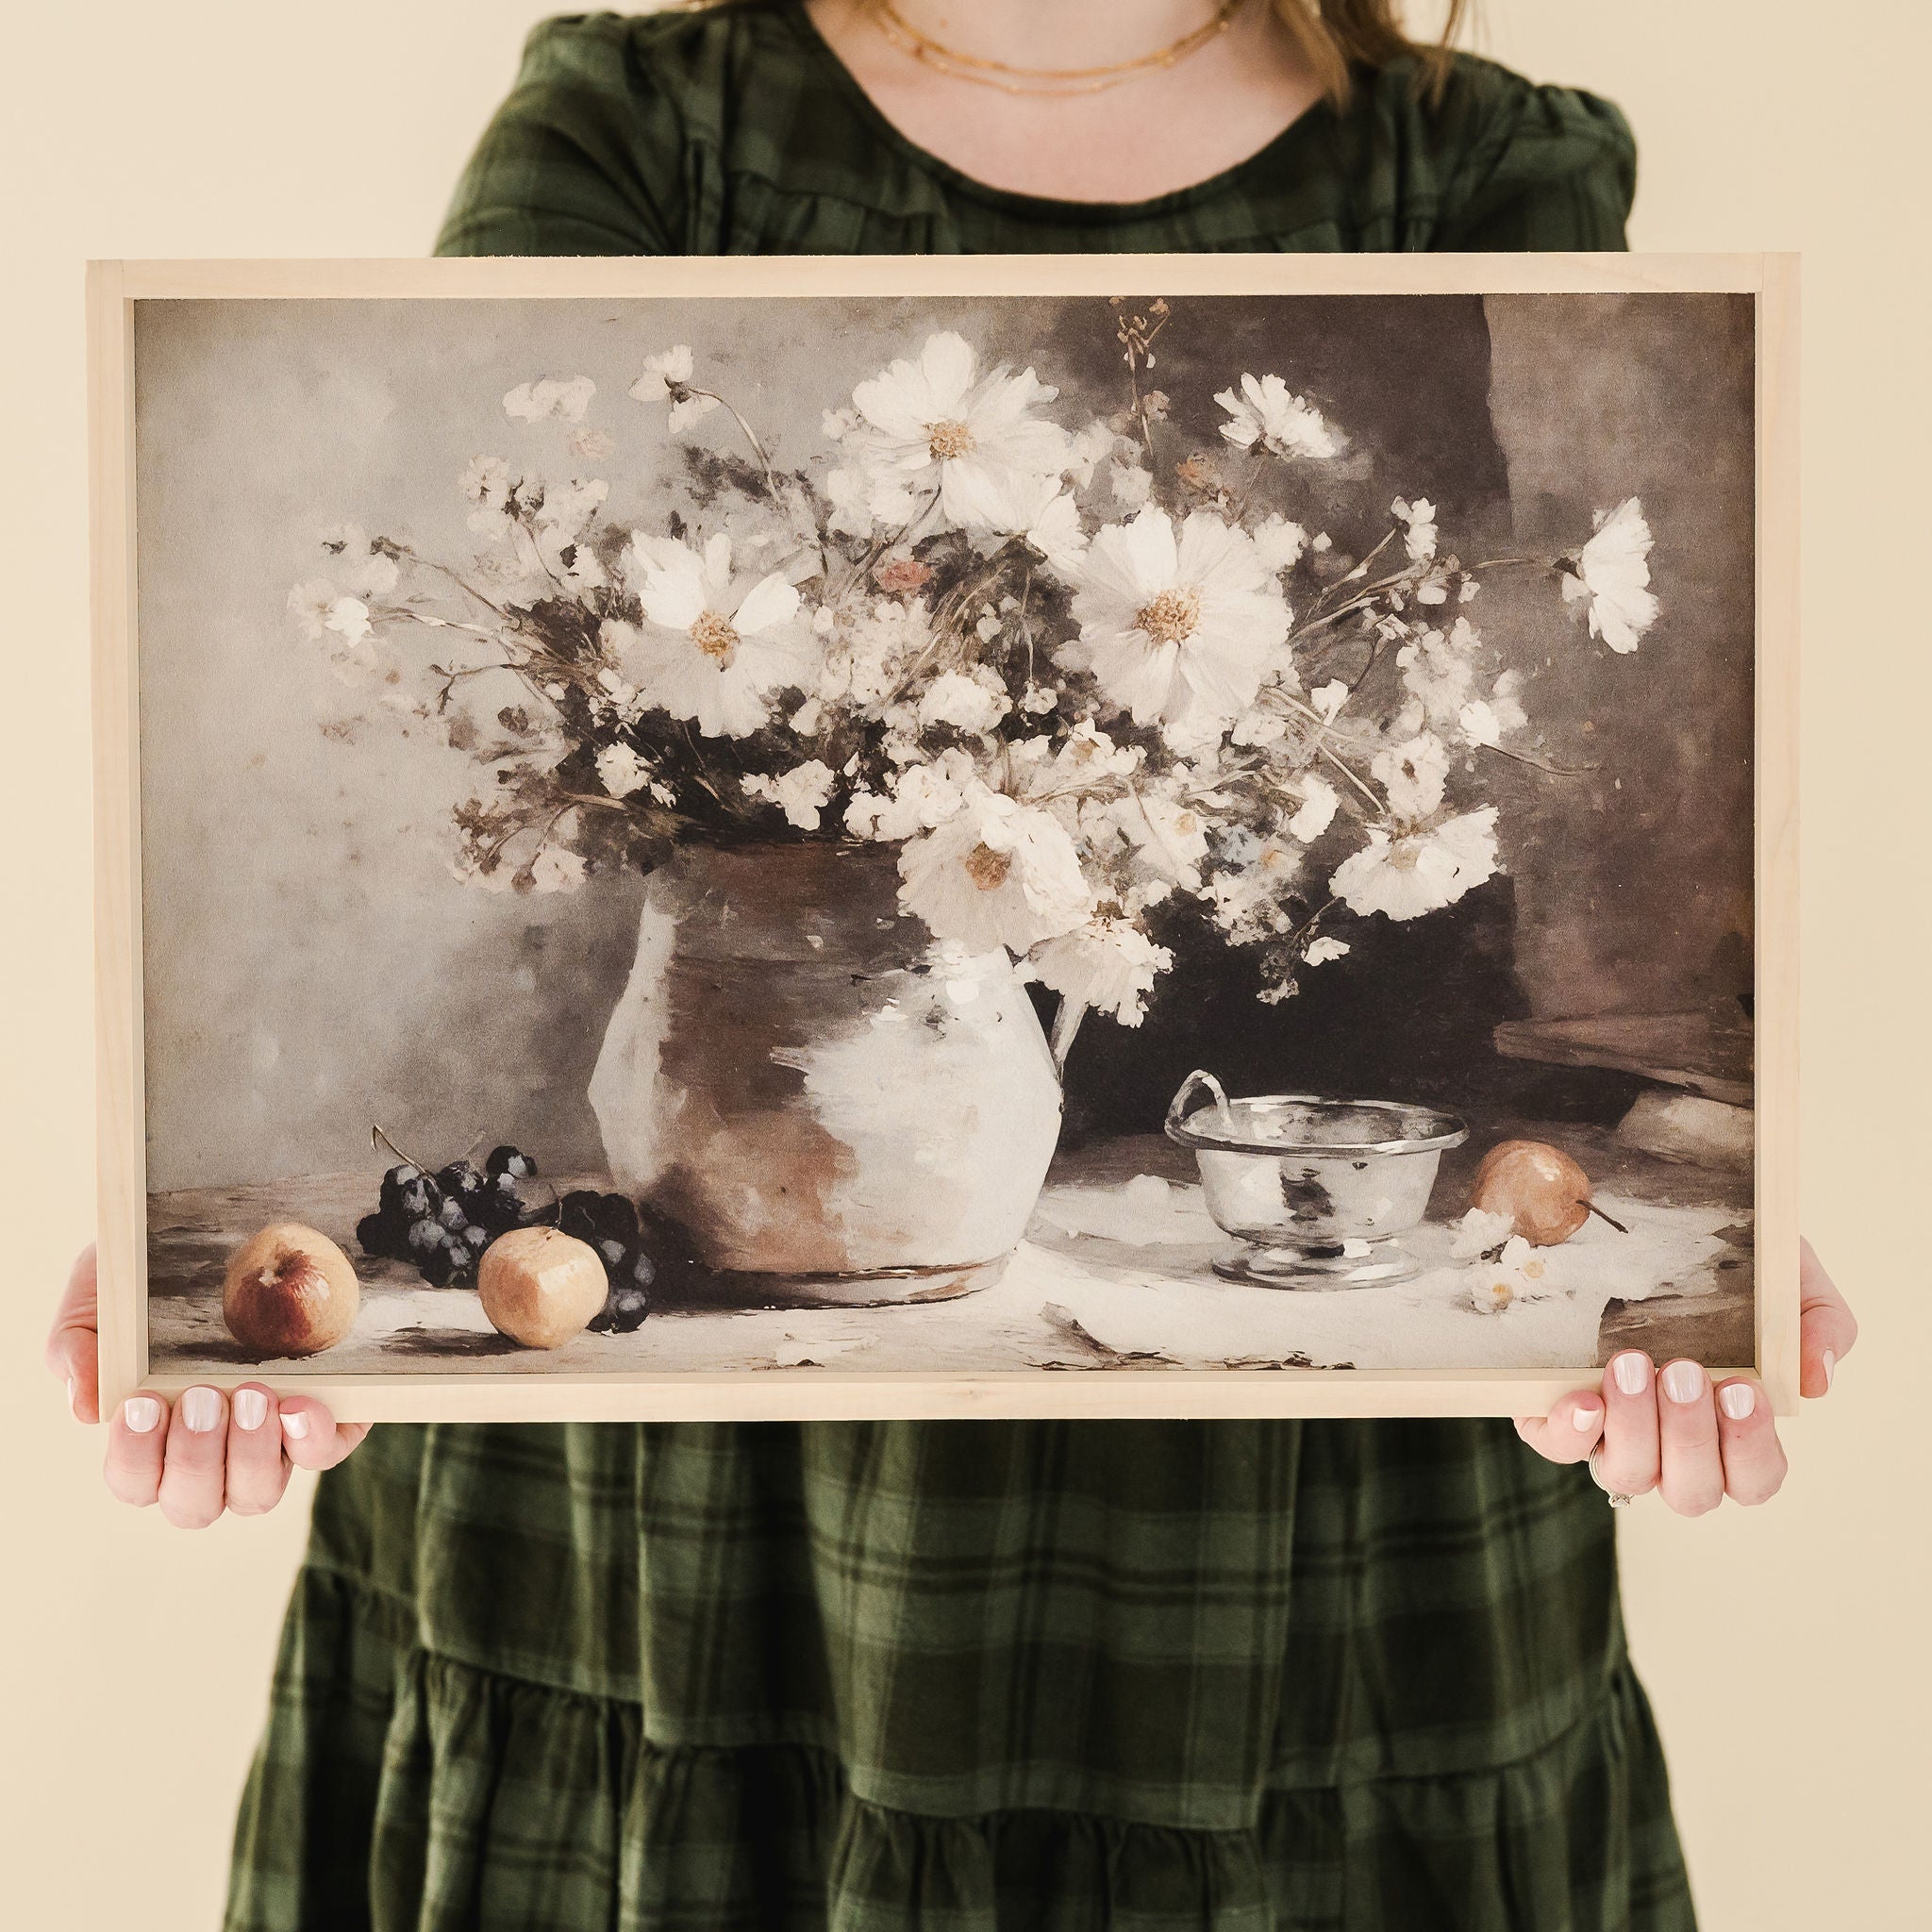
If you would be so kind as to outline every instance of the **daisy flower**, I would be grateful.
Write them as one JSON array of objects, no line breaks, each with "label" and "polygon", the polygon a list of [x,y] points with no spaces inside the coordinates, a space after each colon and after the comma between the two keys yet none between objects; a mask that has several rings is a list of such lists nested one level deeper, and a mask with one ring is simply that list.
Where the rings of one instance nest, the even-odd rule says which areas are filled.
[{"label": "daisy flower", "polygon": [[1250,836],[1231,841],[1230,864],[1209,875],[1205,886],[1213,923],[1236,943],[1249,943],[1291,931],[1294,923],[1286,906],[1300,866],[1300,849],[1277,839],[1255,840]]},{"label": "daisy flower", "polygon": [[1499,861],[1495,837],[1496,807],[1488,807],[1448,819],[1436,826],[1392,835],[1382,827],[1370,831],[1369,843],[1343,862],[1330,880],[1330,891],[1358,914],[1380,912],[1394,921],[1413,919],[1453,904],[1497,873]]},{"label": "daisy flower", "polygon": [[1075,499],[1056,475],[1045,475],[1024,479],[1015,487],[1005,520],[1008,528],[988,532],[990,537],[1017,536],[1054,569],[1070,578],[1077,570],[1090,540],[1082,527]]},{"label": "daisy flower", "polygon": [[1481,1255],[1471,1271],[1469,1293],[1472,1306],[1481,1313],[1501,1313],[1516,1301],[1547,1298],[1563,1292],[1550,1274],[1552,1257],[1537,1249],[1522,1236],[1510,1236],[1493,1258]]},{"label": "daisy flower", "polygon": [[1391,514],[1405,525],[1405,546],[1407,557],[1413,562],[1427,562],[1435,557],[1438,541],[1437,513],[1435,506],[1427,499],[1416,499],[1413,503],[1397,496],[1391,505]]},{"label": "daisy flower", "polygon": [[641,789],[650,781],[653,767],[627,743],[617,741],[605,746],[595,758],[595,768],[601,783],[611,797],[622,800]]},{"label": "daisy flower", "polygon": [[1333,786],[1318,775],[1306,774],[1296,782],[1301,804],[1286,824],[1290,836],[1305,844],[1311,843],[1324,833],[1335,818],[1340,806],[1340,797]]},{"label": "daisy flower", "polygon": [[964,733],[982,735],[989,732],[1011,710],[1011,701],[1002,681],[988,666],[977,666],[971,672],[946,671],[936,677],[918,702],[918,716],[922,725],[949,725]]},{"label": "daisy flower", "polygon": [[1264,520],[1255,530],[1254,537],[1257,552],[1265,568],[1275,574],[1288,570],[1298,562],[1307,546],[1307,533],[1302,525],[1276,513]]},{"label": "daisy flower", "polygon": [[679,433],[718,407],[719,397],[691,389],[694,367],[692,353],[689,345],[679,344],[659,355],[645,358],[641,375],[628,388],[631,398],[647,405],[669,400],[668,426],[672,433]]},{"label": "daisy flower", "polygon": [[733,575],[730,538],[715,534],[700,551],[679,541],[652,539],[637,534],[625,552],[625,575],[642,606],[642,628],[611,619],[605,624],[605,640],[625,677],[671,716],[694,722],[705,736],[747,737],[768,722],[770,694],[781,690],[811,686],[817,654],[808,631],[799,620],[800,601],[797,590],[776,572],[753,579]]},{"label": "daisy flower", "polygon": [[565,382],[548,378],[519,385],[505,394],[502,405],[506,414],[513,420],[531,423],[556,416],[574,423],[581,421],[596,388],[592,380],[585,375]]},{"label": "daisy flower", "polygon": [[1106,525],[1092,538],[1072,608],[1081,635],[1060,652],[1063,662],[1092,672],[1108,698],[1141,726],[1159,723],[1175,743],[1197,744],[1216,739],[1257,696],[1265,669],[1286,639],[1291,614],[1247,534],[1207,510],[1191,513],[1177,531],[1166,511],[1151,504],[1129,522]]},{"label": "daisy flower", "polygon": [[1136,924],[1124,920],[1095,919],[1069,933],[1051,939],[1034,949],[1027,961],[1035,977],[1072,1005],[1105,1014],[1125,1027],[1139,1027],[1146,1012],[1146,1003],[1159,975],[1174,964],[1171,950],[1154,943]]},{"label": "daisy flower", "polygon": [[904,525],[935,495],[948,523],[968,531],[1013,529],[1024,505],[1037,499],[1041,478],[1058,479],[1071,460],[1071,440],[1060,426],[1032,412],[1058,393],[1027,369],[1016,375],[1002,365],[980,375],[974,351],[959,335],[949,331],[930,335],[916,360],[896,359],[884,374],[857,385],[853,399],[859,420],[844,438],[843,447],[858,460],[872,480],[871,510],[882,523]]},{"label": "daisy flower", "polygon": [[761,774],[746,774],[741,779],[741,788],[748,796],[758,797],[779,808],[791,826],[807,831],[815,831],[837,782],[833,771],[821,760],[811,759],[774,778]]},{"label": "daisy flower", "polygon": [[397,562],[390,553],[369,538],[361,526],[344,523],[322,533],[321,547],[331,561],[330,566],[351,595],[367,602],[395,588],[399,575]]},{"label": "daisy flower", "polygon": [[1341,436],[1313,405],[1290,391],[1279,376],[1271,375],[1258,378],[1244,373],[1239,392],[1231,389],[1216,394],[1215,400],[1232,418],[1220,428],[1224,439],[1246,450],[1257,445],[1283,458],[1324,458],[1336,456],[1343,445]]},{"label": "daisy flower", "polygon": [[1448,748],[1433,734],[1425,731],[1374,757],[1371,772],[1384,789],[1392,815],[1399,821],[1413,824],[1430,818],[1441,806],[1449,767]]},{"label": "daisy flower", "polygon": [[297,584],[289,594],[288,607],[306,638],[317,641],[339,640],[339,647],[354,648],[363,642],[373,631],[367,606],[358,598],[339,593],[328,581],[316,579]]},{"label": "daisy flower", "polygon": [[1591,636],[1600,637],[1615,653],[1632,653],[1658,616],[1658,601],[1651,590],[1648,558],[1654,540],[1639,500],[1633,496],[1594,519],[1595,534],[1574,558],[1566,559],[1561,589],[1565,603],[1584,603]]},{"label": "daisy flower", "polygon": [[547,843],[532,858],[525,875],[531,890],[541,894],[575,891],[583,884],[587,874],[587,862],[581,855],[563,846]]},{"label": "daisy flower", "polygon": [[924,920],[936,938],[980,955],[1003,947],[1017,956],[1086,924],[1093,902],[1072,839],[1054,816],[975,783],[969,788],[958,809],[934,829],[904,845],[900,858],[902,906]]}]

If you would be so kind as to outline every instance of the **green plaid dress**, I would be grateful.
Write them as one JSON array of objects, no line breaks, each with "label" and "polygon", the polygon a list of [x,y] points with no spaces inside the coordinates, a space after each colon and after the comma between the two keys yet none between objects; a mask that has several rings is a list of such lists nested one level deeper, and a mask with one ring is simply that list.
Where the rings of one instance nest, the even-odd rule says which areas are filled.
[{"label": "green plaid dress", "polygon": [[[1135,1422],[384,1427],[323,1484],[237,1840],[229,1932],[670,1932],[722,1927],[957,1932],[1663,1932],[1693,1923],[1655,1729],[1624,1648],[1610,1512],[1584,1472],[1543,1464],[1502,1423],[1438,1421],[1363,1424]],[[1364,75],[1349,109],[1317,108],[1248,163],[1199,187],[1131,208],[1081,207],[986,191],[895,134],[793,7],[739,6],[706,14],[555,21],[533,34],[521,77],[461,182],[441,246],[471,254],[1619,247],[1633,186],[1632,142],[1614,108],[1465,59],[1433,108],[1401,70]]]}]

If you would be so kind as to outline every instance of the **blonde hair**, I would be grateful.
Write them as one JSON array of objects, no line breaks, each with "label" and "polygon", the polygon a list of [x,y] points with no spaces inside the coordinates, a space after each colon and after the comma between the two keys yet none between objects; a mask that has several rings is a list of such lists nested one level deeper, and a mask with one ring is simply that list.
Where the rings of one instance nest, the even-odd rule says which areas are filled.
[{"label": "blonde hair", "polygon": [[1429,43],[1414,42],[1403,27],[1401,0],[1272,0],[1273,8],[1313,70],[1325,96],[1338,107],[1346,103],[1351,88],[1351,70],[1358,65],[1378,71],[1404,58],[1418,58],[1420,72],[1432,94],[1440,93],[1449,69],[1451,48],[1473,9],[1474,0],[1448,0],[1440,38]]},{"label": "blonde hair", "polygon": [[[1307,63],[1326,98],[1340,108],[1349,100],[1354,68],[1379,70],[1407,57],[1417,59],[1419,77],[1432,95],[1439,94],[1448,72],[1452,46],[1474,8],[1475,0],[1448,0],[1441,35],[1428,43],[1412,40],[1403,25],[1404,0],[1268,0]],[[658,10],[703,10],[733,0],[659,0]]]}]

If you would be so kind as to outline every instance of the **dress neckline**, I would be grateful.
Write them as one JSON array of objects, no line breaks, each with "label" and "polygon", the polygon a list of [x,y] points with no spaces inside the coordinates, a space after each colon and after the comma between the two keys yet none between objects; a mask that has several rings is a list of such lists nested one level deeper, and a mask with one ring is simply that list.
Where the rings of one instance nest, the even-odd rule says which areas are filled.
[{"label": "dress neckline", "polygon": [[1318,128],[1333,125],[1336,110],[1326,98],[1315,100],[1247,158],[1198,182],[1144,200],[1126,202],[1056,198],[995,187],[972,176],[913,141],[880,108],[821,31],[800,0],[782,9],[803,50],[881,142],[953,192],[1023,219],[1063,225],[1124,225],[1172,214],[1221,197],[1241,187],[1253,175],[1274,171]]}]

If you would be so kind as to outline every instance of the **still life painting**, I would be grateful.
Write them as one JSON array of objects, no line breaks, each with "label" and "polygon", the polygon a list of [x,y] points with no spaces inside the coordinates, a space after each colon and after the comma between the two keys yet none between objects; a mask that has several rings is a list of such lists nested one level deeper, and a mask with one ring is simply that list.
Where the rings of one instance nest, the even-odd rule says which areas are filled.
[{"label": "still life painting", "polygon": [[655,265],[631,286],[435,287],[337,276],[111,297],[125,330],[129,962],[139,1017],[126,1064],[142,1224],[126,1257],[125,1359],[153,1382],[267,1376],[327,1389],[346,1415],[1388,1412],[1524,1406],[1626,1347],[1768,1367],[1763,1109],[1785,1087],[1784,894],[1765,874],[1765,343],[1758,268],[1647,280],[1639,266],[1509,288],[1471,260],[1401,291],[1270,262],[1241,285],[1150,258],[1007,280],[994,260],[869,292],[827,264]]}]

